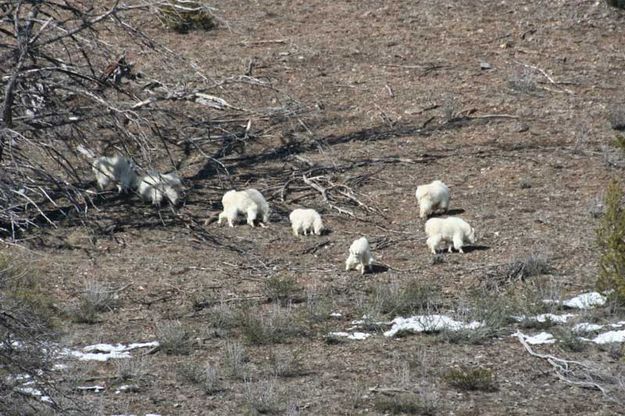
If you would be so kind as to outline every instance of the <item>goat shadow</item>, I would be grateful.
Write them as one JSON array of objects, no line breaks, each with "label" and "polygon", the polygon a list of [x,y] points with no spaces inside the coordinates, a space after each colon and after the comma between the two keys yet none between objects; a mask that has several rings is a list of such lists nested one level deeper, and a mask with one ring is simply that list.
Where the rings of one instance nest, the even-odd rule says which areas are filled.
[{"label": "goat shadow", "polygon": [[432,217],[436,217],[453,216],[462,214],[467,211],[464,211],[466,210],[459,208],[455,208],[457,209],[451,209],[445,212],[439,212],[430,214],[430,218]]},{"label": "goat shadow", "polygon": [[389,269],[389,267],[384,265],[378,264],[372,264],[371,268],[366,270],[365,274],[369,273],[370,274],[377,274],[387,272]]},{"label": "goat shadow", "polygon": [[475,251],[485,251],[490,249],[491,248],[490,246],[482,245],[471,245],[469,246],[463,246],[463,250],[465,253],[469,253]]}]

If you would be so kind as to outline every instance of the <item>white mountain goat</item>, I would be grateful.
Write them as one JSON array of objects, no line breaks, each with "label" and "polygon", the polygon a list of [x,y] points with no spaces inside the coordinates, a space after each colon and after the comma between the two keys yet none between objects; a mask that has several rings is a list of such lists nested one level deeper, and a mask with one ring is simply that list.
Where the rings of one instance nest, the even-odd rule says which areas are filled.
[{"label": "white mountain goat", "polygon": [[464,253],[462,249],[464,243],[469,243],[474,244],[476,241],[475,230],[466,222],[460,218],[456,217],[448,217],[446,218],[430,218],[425,224],[425,232],[428,237],[427,244],[431,252],[436,254],[436,249],[442,241],[449,244],[449,252],[452,252],[452,246],[461,253]]},{"label": "white mountain goat", "polygon": [[416,197],[419,203],[420,209],[420,217],[424,219],[439,209],[445,212],[449,209],[450,195],[449,189],[441,180],[434,180],[432,183],[418,186],[416,192]]},{"label": "white mountain goat", "polygon": [[289,217],[294,235],[299,236],[300,232],[304,235],[311,234],[321,235],[324,228],[320,214],[315,209],[303,209],[299,208],[292,211]]},{"label": "white mountain goat", "polygon": [[227,219],[229,227],[233,227],[236,220],[239,214],[243,214],[247,216],[247,223],[254,228],[256,219],[263,228],[269,223],[270,211],[268,203],[260,192],[254,188],[241,191],[231,190],[225,193],[222,199],[223,210],[219,215],[218,224],[221,224],[223,219]]},{"label": "white mountain goat", "polygon": [[119,192],[127,192],[134,186],[137,179],[137,175],[135,171],[135,165],[130,159],[117,155],[111,157],[103,156],[95,159],[92,165],[92,169],[95,175],[97,181],[98,187],[102,190],[108,187],[111,183],[115,184]]},{"label": "white mountain goat", "polygon": [[166,174],[161,174],[157,172],[152,172],[138,179],[137,187],[137,191],[142,198],[147,201],[151,201],[153,205],[157,206],[161,204],[164,198],[166,198],[170,201],[172,205],[176,205],[182,185],[181,181],[175,172],[173,172]]},{"label": "white mountain goat", "polygon": [[346,261],[346,271],[352,270],[354,268],[364,274],[365,270],[365,266],[371,270],[372,270],[373,257],[372,257],[368,240],[364,237],[356,240],[351,244],[349,251],[349,255]]}]

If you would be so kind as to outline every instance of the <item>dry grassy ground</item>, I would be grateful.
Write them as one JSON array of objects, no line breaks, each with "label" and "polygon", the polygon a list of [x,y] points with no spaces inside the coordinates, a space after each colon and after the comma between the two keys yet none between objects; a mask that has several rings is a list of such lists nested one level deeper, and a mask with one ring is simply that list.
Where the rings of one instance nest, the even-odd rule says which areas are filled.
[{"label": "dry grassy ground", "polygon": [[[275,86],[312,109],[299,131],[276,129],[225,160],[232,177],[198,178],[194,165],[183,171],[189,190],[180,214],[202,219],[217,214],[224,190],[254,186],[267,196],[274,209],[270,228],[203,226],[210,241],[203,241],[163,208],[163,223],[153,208],[137,202],[101,200],[102,215],[119,225],[112,235],[94,234],[90,227],[70,226],[40,233],[29,256],[62,308],[75,305],[88,280],[122,289],[113,310],[99,314],[96,324],[66,322],[63,342],[75,347],[102,342],[135,342],[157,339],[171,322],[179,322],[190,333],[188,354],[165,354],[164,349],[137,360],[141,375],[129,380],[138,390],[116,394],[118,366],[113,362],[81,366],[77,379],[95,377],[108,388],[103,393],[83,393],[83,399],[99,407],[103,414],[230,415],[251,411],[319,415],[388,414],[384,398],[412,403],[421,413],[467,415],[616,415],[625,412],[624,402],[607,399],[599,391],[573,386],[557,378],[546,360],[531,357],[512,334],[516,326],[507,323],[477,342],[444,333],[385,338],[379,329],[367,340],[332,343],[324,335],[347,329],[366,312],[390,321],[375,301],[375,293],[416,281],[424,288],[440,287],[440,302],[425,302],[424,308],[448,313],[507,305],[507,313],[536,299],[551,292],[566,297],[595,287],[597,263],[592,207],[611,177],[622,172],[607,164],[614,135],[607,118],[616,105],[624,105],[625,67],[622,31],[625,15],[594,1],[289,1],[231,1],[214,3],[228,27],[182,35],[147,26],[151,35],[195,62],[208,74],[243,74],[252,60],[252,76],[272,80]],[[435,265],[427,248],[413,193],[417,185],[439,178],[451,186],[453,210],[477,228],[480,246],[463,254],[447,254]],[[339,213],[295,175],[282,201],[285,174],[306,168],[306,163],[336,168],[319,172],[332,182],[349,186],[367,208],[341,203],[357,217]],[[591,345],[576,353],[556,344],[537,346],[537,350],[576,360],[588,360],[615,376],[623,369],[619,350]],[[319,209],[330,232],[321,237],[295,238],[289,229],[288,211],[303,206]],[[363,234],[370,239],[378,266],[365,277],[342,269],[350,242]],[[452,386],[446,374],[460,366],[488,369],[495,379],[496,391],[470,391]],[[288,314],[296,328],[260,345],[251,338],[257,314]],[[550,265],[550,272],[518,282],[504,279],[509,262],[540,253]],[[218,391],[204,392],[201,377],[185,377],[181,369],[208,364],[221,368]],[[272,305],[268,282],[295,282],[296,289],[285,288],[290,306]],[[241,374],[231,374],[227,349],[240,342],[248,356]],[[602,309],[580,319],[605,322],[613,312]],[[158,74],[158,64],[138,59],[144,73]],[[271,393],[267,405],[253,404],[256,392]],[[289,363],[292,371],[275,371],[275,362]],[[486,283],[495,278],[502,284],[496,291]]]}]

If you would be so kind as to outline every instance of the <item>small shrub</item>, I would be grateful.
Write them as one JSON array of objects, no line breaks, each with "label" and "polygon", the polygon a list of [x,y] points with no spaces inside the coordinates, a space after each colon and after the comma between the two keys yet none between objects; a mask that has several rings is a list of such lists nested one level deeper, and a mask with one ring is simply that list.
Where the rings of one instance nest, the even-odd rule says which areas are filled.
[{"label": "small shrub", "polygon": [[456,306],[457,313],[453,316],[456,320],[467,323],[475,321],[483,325],[473,329],[445,330],[439,334],[442,339],[452,343],[480,344],[487,340],[500,335],[506,328],[511,321],[510,317],[514,310],[514,306],[510,298],[506,295],[493,296],[487,292],[479,290],[469,293],[469,297],[466,304],[460,304]]},{"label": "small shrub", "polygon": [[529,68],[523,67],[508,80],[508,84],[511,89],[518,92],[525,93],[531,93],[535,92],[538,88],[535,80],[535,76],[533,71]]},{"label": "small shrub", "polygon": [[[617,105],[615,109],[610,110],[609,119],[611,126],[614,130],[625,130],[625,105]],[[620,140],[623,140],[622,136]]]},{"label": "small shrub", "polygon": [[509,267],[506,278],[509,280],[524,280],[530,277],[537,276],[543,274],[549,273],[551,270],[548,259],[544,255],[537,253],[533,253],[525,257],[514,261]]},{"label": "small shrub", "polygon": [[27,310],[46,326],[54,326],[54,320],[59,314],[54,302],[55,302],[49,291],[41,283],[39,274],[30,269],[22,260],[16,259],[4,254],[0,254],[0,295],[3,295],[0,304],[9,309],[14,308]]},{"label": "small shrub", "polygon": [[273,276],[265,280],[263,292],[271,302],[278,302],[281,306],[285,306],[298,299],[301,289],[294,278],[288,276],[284,277],[277,276]]},{"label": "small shrub", "polygon": [[569,328],[558,328],[554,335],[558,341],[557,345],[561,349],[568,352],[580,352],[584,351],[587,347],[587,343],[580,339],[579,335],[573,331]]},{"label": "small shrub", "polygon": [[191,332],[179,322],[170,322],[157,325],[157,337],[159,341],[161,351],[169,355],[185,355],[191,353]]},{"label": "small shrub", "polygon": [[283,412],[286,407],[283,397],[282,398],[278,391],[277,381],[273,378],[268,380],[263,380],[255,383],[247,382],[245,384],[245,394],[244,392],[246,406],[250,415],[269,414],[278,414]]},{"label": "small shrub", "polygon": [[536,319],[530,319],[526,317],[526,319],[523,319],[520,323],[521,328],[529,329],[542,330],[546,330],[558,324],[547,317],[544,320],[540,321]]},{"label": "small shrub", "polygon": [[271,354],[270,359],[271,371],[273,376],[278,377],[294,377],[304,373],[302,360],[300,355],[294,352],[275,350]]},{"label": "small shrub", "polygon": [[597,285],[600,291],[614,290],[614,297],[621,304],[625,303],[625,211],[622,206],[623,191],[619,182],[614,181],[609,184],[606,194],[605,201],[605,213],[601,220],[597,232],[597,241],[600,256],[599,263],[600,270]]},{"label": "small shrub", "polygon": [[432,256],[432,265],[442,264],[445,263],[446,259],[445,255],[441,254],[442,253],[437,253]]},{"label": "small shrub", "polygon": [[328,299],[321,296],[316,290],[313,289],[306,292],[306,312],[308,321],[312,323],[316,323],[325,321],[329,319],[330,315],[330,307]]},{"label": "small shrub", "polygon": [[98,317],[100,313],[110,311],[114,309],[118,302],[117,295],[111,288],[98,282],[92,281],[87,281],[85,285],[85,289],[81,294],[79,300],[79,304],[77,308],[74,312],[74,320],[79,323],[94,323],[98,322]]},{"label": "small shrub", "polygon": [[219,369],[209,364],[202,366],[192,362],[182,364],[178,368],[178,375],[182,380],[194,385],[195,385],[207,394],[211,394],[222,391],[219,375]]},{"label": "small shrub", "polygon": [[338,336],[334,334],[330,333],[330,334],[325,335],[323,339],[324,339],[325,343],[329,345],[333,345],[346,344],[349,340],[345,337]]},{"label": "small shrub", "polygon": [[494,377],[493,373],[491,370],[479,367],[477,368],[470,368],[462,367],[460,368],[452,369],[447,372],[444,377],[445,381],[451,386],[463,391],[477,391],[492,392],[497,390],[497,386]]},{"label": "small shrub", "polygon": [[617,8],[625,9],[625,0],[606,0],[606,2],[609,6]]},{"label": "small shrub", "polygon": [[198,2],[186,1],[177,0],[170,5],[160,5],[157,10],[157,15],[162,24],[169,29],[177,32],[183,34],[193,30],[202,30],[207,31],[212,29],[216,26],[214,18],[208,7]]},{"label": "small shrub", "polygon": [[212,327],[225,330],[234,328],[237,324],[237,314],[235,310],[227,303],[223,301],[220,301],[213,306],[208,313],[208,322]]},{"label": "small shrub", "polygon": [[591,216],[596,219],[601,217],[604,213],[605,208],[604,205],[604,197],[602,196],[596,196],[590,201],[588,210]]},{"label": "small shrub", "polygon": [[425,400],[419,395],[412,393],[404,393],[392,396],[386,396],[384,395],[376,397],[374,404],[374,408],[379,412],[394,414],[414,414],[419,415],[432,416],[436,414],[437,409],[436,405],[433,401]]},{"label": "small shrub", "polygon": [[247,376],[248,370],[246,363],[247,359],[247,355],[244,346],[237,342],[227,342],[225,345],[223,361],[225,368],[230,376],[237,379],[243,379]]},{"label": "small shrub", "polygon": [[[52,365],[58,358],[55,349],[49,347],[54,344],[55,336],[52,326],[55,313],[52,299],[44,284],[46,277],[44,272],[36,273],[21,259],[3,251],[0,255],[0,391],[2,395],[0,402],[0,415],[23,415],[50,414],[63,411],[62,394],[54,381],[54,377],[51,373]],[[42,402],[40,397],[24,393],[24,388],[29,386],[38,388],[47,395],[53,397],[53,407],[48,403]],[[26,386],[24,382],[33,383]]]},{"label": "small shrub", "polygon": [[446,121],[451,121],[457,117],[461,105],[458,99],[455,95],[451,94],[444,95],[443,102],[441,108],[443,119]]},{"label": "small shrub", "polygon": [[431,284],[417,279],[413,279],[401,285],[395,283],[379,286],[374,289],[374,302],[380,306],[380,312],[394,316],[405,316],[424,311],[429,311],[440,305],[442,297],[440,287]]},{"label": "small shrub", "polygon": [[290,308],[281,308],[279,305],[273,304],[268,313],[264,315],[258,314],[258,311],[245,310],[240,315],[240,326],[243,334],[249,343],[259,345],[277,343],[284,343],[291,337],[300,333],[302,331],[293,318],[292,313]]},{"label": "small shrub", "polygon": [[[618,149],[619,149],[622,155],[625,155],[625,136],[621,135],[617,135],[615,138],[613,145]],[[622,115],[623,119],[622,121],[624,129],[625,127],[625,109],[623,109],[623,113]]]},{"label": "small shrub", "polygon": [[117,380],[124,382],[131,380],[139,381],[143,379],[147,372],[147,360],[143,357],[138,357],[132,358],[114,360],[115,373]]},{"label": "small shrub", "polygon": [[523,178],[519,181],[519,185],[521,189],[528,189],[532,188],[532,183],[531,179],[527,178]]}]

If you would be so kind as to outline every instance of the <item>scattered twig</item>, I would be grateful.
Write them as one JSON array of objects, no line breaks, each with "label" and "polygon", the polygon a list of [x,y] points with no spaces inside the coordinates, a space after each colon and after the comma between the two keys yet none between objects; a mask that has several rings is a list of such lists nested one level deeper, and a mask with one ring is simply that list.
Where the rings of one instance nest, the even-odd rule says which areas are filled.
[{"label": "scattered twig", "polygon": [[[539,72],[551,83],[557,86],[562,84],[563,83],[556,82],[552,77],[547,74],[547,72],[540,68],[539,67],[523,63],[519,61],[514,61],[517,63],[527,68],[529,68],[535,70]],[[559,87],[561,90],[569,94],[574,94],[573,91],[569,90],[568,89]]]},{"label": "scattered twig", "polygon": [[519,341],[530,355],[538,358],[545,359],[553,368],[555,375],[561,380],[569,384],[576,385],[580,387],[595,389],[601,391],[606,398],[608,395],[604,387],[595,382],[574,380],[566,376],[577,377],[571,367],[576,366],[582,368],[587,378],[591,376],[591,370],[588,365],[577,361],[563,359],[547,354],[542,354],[534,352],[524,338],[524,335],[519,331],[513,335],[515,335]]},{"label": "scattered twig", "polygon": [[286,44],[288,40],[284,39],[271,39],[267,40],[262,40],[246,41],[241,43],[245,46],[257,45],[270,44]]}]

